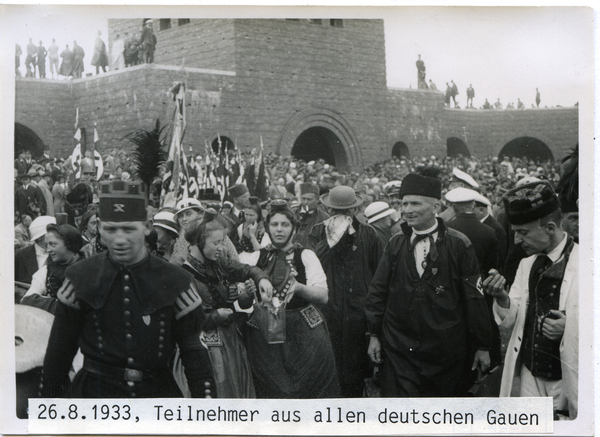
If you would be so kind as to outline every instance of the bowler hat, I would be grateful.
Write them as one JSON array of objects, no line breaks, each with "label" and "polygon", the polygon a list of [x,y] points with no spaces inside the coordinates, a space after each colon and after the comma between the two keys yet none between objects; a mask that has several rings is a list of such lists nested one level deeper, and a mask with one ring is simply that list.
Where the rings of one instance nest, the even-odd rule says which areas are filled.
[{"label": "bowler hat", "polygon": [[337,186],[332,188],[329,193],[323,195],[320,199],[321,203],[330,208],[340,210],[349,209],[357,207],[363,203],[363,198],[355,193],[353,188],[346,186]]}]

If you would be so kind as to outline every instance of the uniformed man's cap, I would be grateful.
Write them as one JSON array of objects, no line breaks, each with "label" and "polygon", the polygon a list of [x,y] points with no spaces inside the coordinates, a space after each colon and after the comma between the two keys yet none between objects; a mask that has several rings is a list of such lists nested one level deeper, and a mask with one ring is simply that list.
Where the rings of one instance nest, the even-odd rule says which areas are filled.
[{"label": "uniformed man's cap", "polygon": [[540,181],[524,185],[513,189],[507,192],[502,198],[504,203],[508,221],[513,225],[521,225],[533,222],[550,214],[560,208],[560,200],[548,181]]},{"label": "uniformed man's cap", "polygon": [[445,197],[449,202],[454,203],[470,202],[476,200],[478,193],[475,191],[467,188],[459,187],[451,190],[446,193]]},{"label": "uniformed man's cap", "polygon": [[101,221],[114,222],[120,222],[147,221],[147,201],[146,188],[144,183],[140,181],[124,181],[118,180],[101,182],[99,186],[99,217]]},{"label": "uniformed man's cap", "polygon": [[319,188],[316,184],[308,183],[302,183],[300,186],[301,195],[307,194],[311,193],[316,195],[319,196],[320,192]]},{"label": "uniformed man's cap", "polygon": [[465,172],[455,167],[452,172],[455,180],[458,180],[467,184],[473,188],[479,188],[479,184],[469,175]]},{"label": "uniformed man's cap", "polygon": [[478,195],[475,199],[475,204],[478,206],[491,206],[491,204],[490,200],[486,197],[478,193]]}]

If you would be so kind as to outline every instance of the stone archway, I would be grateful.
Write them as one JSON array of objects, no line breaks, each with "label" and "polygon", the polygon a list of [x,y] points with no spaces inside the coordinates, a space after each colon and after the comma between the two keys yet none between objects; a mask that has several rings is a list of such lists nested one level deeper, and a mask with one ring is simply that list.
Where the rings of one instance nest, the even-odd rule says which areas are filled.
[{"label": "stone archway", "polygon": [[408,147],[404,142],[400,141],[395,143],[392,149],[392,157],[402,158],[403,157],[409,159],[410,157],[410,152]]},{"label": "stone archway", "polygon": [[322,159],[328,164],[335,166],[346,165],[347,159],[339,138],[330,130],[324,127],[316,126],[308,129],[301,133],[296,140],[291,151],[291,155],[307,162]]},{"label": "stone archway", "polygon": [[37,158],[43,155],[44,144],[40,137],[31,129],[19,123],[15,123],[14,142],[14,147],[15,159],[21,151],[27,150],[31,152],[33,158]]},{"label": "stone archway", "polygon": [[290,119],[284,128],[278,147],[277,152],[282,155],[307,156],[311,140],[317,144],[327,144],[332,155],[330,159],[338,169],[345,170],[362,166],[362,158],[357,138],[349,124],[339,114],[327,109],[310,108],[300,112]]},{"label": "stone archway", "polygon": [[447,150],[447,156],[455,158],[461,155],[464,157],[470,157],[471,154],[466,144],[460,139],[455,137],[451,137],[446,140]]},{"label": "stone archway", "polygon": [[519,137],[508,142],[501,150],[498,156],[501,161],[504,156],[513,157],[524,158],[535,161],[548,161],[546,160],[555,161],[551,149],[542,141],[533,137]]}]

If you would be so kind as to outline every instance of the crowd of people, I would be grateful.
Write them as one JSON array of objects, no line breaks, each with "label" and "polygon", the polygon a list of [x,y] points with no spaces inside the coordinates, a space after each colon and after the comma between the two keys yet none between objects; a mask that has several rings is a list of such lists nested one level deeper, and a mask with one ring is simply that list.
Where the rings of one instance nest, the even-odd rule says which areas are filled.
[{"label": "crowd of people", "polygon": [[[94,52],[90,64],[95,67],[96,75],[100,74],[100,69],[105,73],[109,69],[113,71],[140,64],[154,62],[154,53],[157,40],[153,30],[153,20],[145,20],[145,22],[140,35],[125,33],[123,38],[117,33],[112,45],[110,58],[105,43],[102,38],[101,31],[98,32],[94,45]],[[71,49],[67,43],[59,55],[60,49],[54,38],[48,48],[44,47],[43,40],[36,46],[29,37],[29,42],[26,47],[25,67],[26,71],[25,77],[46,79],[46,59],[49,64],[49,70],[52,79],[58,79],[61,75],[64,79],[73,78],[82,78],[85,70],[84,62],[85,54],[84,49],[74,41]],[[15,74],[20,77],[21,57],[23,53],[21,46],[16,43],[15,50]]]},{"label": "crowd of people", "polygon": [[[131,397],[320,398],[358,397],[553,396],[555,418],[574,418],[577,413],[577,270],[578,214],[577,195],[561,186],[565,173],[559,163],[507,156],[502,158],[444,157],[394,158],[366,167],[360,172],[342,172],[322,159],[306,162],[291,156],[265,155],[264,162],[269,182],[266,196],[259,197],[249,181],[231,184],[224,199],[213,189],[200,189],[197,198],[181,198],[174,207],[152,207],[148,186],[137,177],[135,158],[115,149],[105,157],[104,175],[96,181],[93,165],[81,162],[79,180],[69,160],[43,158],[37,162],[24,150],[15,162],[15,274],[17,303],[37,307],[55,315],[44,359],[39,395],[46,397]],[[198,155],[189,163],[201,172],[207,160]]]}]

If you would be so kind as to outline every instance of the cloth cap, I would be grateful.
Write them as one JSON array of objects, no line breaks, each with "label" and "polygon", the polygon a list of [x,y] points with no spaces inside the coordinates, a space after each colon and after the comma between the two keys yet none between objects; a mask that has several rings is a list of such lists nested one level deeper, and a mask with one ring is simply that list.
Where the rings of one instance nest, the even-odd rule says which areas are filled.
[{"label": "cloth cap", "polygon": [[178,235],[177,225],[175,221],[175,214],[169,211],[159,211],[153,218],[153,226],[157,226],[172,232]]},{"label": "cloth cap", "polygon": [[29,230],[31,237],[31,241],[34,241],[46,234],[48,225],[57,223],[55,217],[45,216],[39,216],[33,220],[29,228]]},{"label": "cloth cap", "polygon": [[367,223],[370,224],[391,214],[396,211],[390,207],[386,202],[377,201],[372,203],[364,210],[364,214],[367,219]]},{"label": "cloth cap", "polygon": [[249,192],[247,186],[243,184],[237,184],[231,187],[230,187],[228,191],[230,196],[235,199],[236,198],[241,196]]},{"label": "cloth cap", "polygon": [[442,185],[440,180],[436,178],[425,176],[414,173],[410,173],[403,179],[400,191],[400,197],[403,197],[407,195],[416,195],[441,199],[441,193]]},{"label": "cloth cap", "polygon": [[491,206],[491,203],[488,198],[478,193],[478,195],[475,199],[475,201],[476,205],[481,206]]},{"label": "cloth cap", "polygon": [[319,191],[319,187],[315,184],[309,183],[303,183],[300,185],[300,189],[301,195],[302,195],[310,193],[317,195],[318,197],[320,193]]},{"label": "cloth cap", "polygon": [[476,200],[478,193],[475,191],[467,188],[459,187],[451,190],[446,193],[445,197],[448,201],[453,203],[470,202]]},{"label": "cloth cap", "polygon": [[533,222],[550,214],[560,208],[560,202],[558,197],[548,182],[544,181],[540,181],[521,186],[509,191],[503,196],[503,200],[509,223],[513,225],[521,225]]},{"label": "cloth cap", "polygon": [[187,210],[192,209],[203,211],[204,209],[200,201],[194,198],[185,198],[187,199],[183,199],[177,203],[176,208],[176,215],[177,215]]},{"label": "cloth cap", "polygon": [[99,217],[101,221],[112,222],[128,222],[141,221],[145,222],[147,219],[147,197],[145,183],[138,181],[130,181],[117,180],[101,182],[99,186]]},{"label": "cloth cap", "polygon": [[454,177],[459,180],[466,183],[467,184],[474,188],[479,188],[479,184],[469,175],[463,171],[455,167],[452,172]]},{"label": "cloth cap", "polygon": [[337,186],[332,188],[329,193],[323,195],[320,199],[321,203],[328,207],[341,210],[355,208],[363,203],[362,197],[356,194],[353,188],[346,186]]}]

